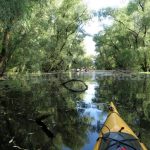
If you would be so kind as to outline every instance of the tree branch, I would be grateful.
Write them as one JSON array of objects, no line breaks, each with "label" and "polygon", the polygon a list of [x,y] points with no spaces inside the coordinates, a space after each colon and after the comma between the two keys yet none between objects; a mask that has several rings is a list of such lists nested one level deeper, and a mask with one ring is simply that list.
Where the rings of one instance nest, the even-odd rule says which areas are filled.
[{"label": "tree branch", "polygon": [[138,3],[144,13],[144,8],[145,10],[144,6],[145,0],[143,3],[139,0]]}]

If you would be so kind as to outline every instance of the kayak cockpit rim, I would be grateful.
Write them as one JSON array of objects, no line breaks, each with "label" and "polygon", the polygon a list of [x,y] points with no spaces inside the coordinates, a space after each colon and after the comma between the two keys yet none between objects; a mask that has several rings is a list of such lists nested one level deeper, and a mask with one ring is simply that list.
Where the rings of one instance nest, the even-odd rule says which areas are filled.
[{"label": "kayak cockpit rim", "polygon": [[97,141],[100,140],[101,140],[101,144],[100,145],[99,150],[142,150],[142,148],[140,144],[139,143],[139,139],[136,138],[132,135],[127,133],[121,132],[109,132],[103,135],[103,136],[98,138]]}]

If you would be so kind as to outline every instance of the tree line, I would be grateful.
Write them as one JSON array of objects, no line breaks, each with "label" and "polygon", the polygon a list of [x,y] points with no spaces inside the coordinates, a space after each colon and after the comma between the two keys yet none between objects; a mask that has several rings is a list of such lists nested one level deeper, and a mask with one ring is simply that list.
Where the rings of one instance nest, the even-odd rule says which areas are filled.
[{"label": "tree line", "polygon": [[128,70],[149,71],[150,69],[150,48],[149,50],[150,42],[150,33],[149,35],[150,29],[150,1],[146,0],[131,0],[126,8],[116,9],[108,8],[100,10],[97,14],[100,20],[101,19],[105,18],[109,18],[114,21],[112,22],[114,23],[110,26],[104,26],[104,31],[99,32],[96,36],[95,34],[94,40],[96,43],[96,50],[98,54],[97,58],[96,59],[95,64],[98,69],[123,69]]},{"label": "tree line", "polygon": [[[86,34],[83,27],[91,17],[91,16],[82,0],[28,0],[12,0],[10,1],[0,0],[0,76],[9,71],[12,72],[48,72],[62,70],[68,70],[74,68],[78,68],[91,67],[93,64],[93,58],[85,56],[85,52],[83,44],[83,41]],[[104,26],[104,30],[98,33],[94,36],[94,40],[96,43],[97,56],[95,60],[95,65],[97,69],[123,69],[127,70],[150,71],[150,50],[149,52],[150,38],[149,32],[150,30],[150,8],[149,10],[150,2],[147,0],[131,0],[128,5],[129,6],[119,9],[108,8],[100,10],[96,13],[100,20],[107,18],[113,19],[113,24],[109,26]]]},{"label": "tree line", "polygon": [[36,71],[47,72],[61,70],[65,70],[70,69],[74,67],[78,67],[79,62],[86,60],[87,64],[92,64],[92,59],[85,57],[85,53],[83,45],[83,40],[85,35],[82,28],[85,23],[91,18],[85,6],[81,0],[22,0],[23,1],[15,0],[8,1],[0,0],[0,64],[0,75],[3,75],[6,71],[17,72],[38,72]]}]

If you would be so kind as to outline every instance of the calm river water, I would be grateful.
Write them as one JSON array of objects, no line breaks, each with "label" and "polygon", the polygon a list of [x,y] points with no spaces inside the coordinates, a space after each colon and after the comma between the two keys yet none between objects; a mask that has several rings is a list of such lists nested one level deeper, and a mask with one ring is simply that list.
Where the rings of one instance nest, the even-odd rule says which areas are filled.
[{"label": "calm river water", "polygon": [[[150,75],[138,74],[126,74],[103,71],[94,71],[96,72],[66,73],[62,74],[58,73],[56,74],[30,75],[20,77],[16,76],[11,76],[8,80],[0,81],[0,150],[26,149],[31,150],[92,150],[97,139],[99,131],[107,116],[107,105],[111,100],[115,103],[122,117],[136,133],[140,133],[141,139],[150,150]],[[83,80],[88,85],[88,89],[84,92],[72,92],[66,89],[62,84],[64,82],[74,78]],[[67,84],[69,88],[79,89],[83,88],[83,83],[77,82]]]}]

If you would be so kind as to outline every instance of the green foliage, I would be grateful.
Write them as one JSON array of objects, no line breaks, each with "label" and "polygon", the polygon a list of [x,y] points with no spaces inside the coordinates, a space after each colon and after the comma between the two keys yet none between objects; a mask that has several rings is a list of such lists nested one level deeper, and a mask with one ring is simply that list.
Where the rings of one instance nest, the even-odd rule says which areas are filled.
[{"label": "green foliage", "polygon": [[150,43],[149,41],[150,37],[148,33],[149,33],[150,29],[150,22],[149,24],[150,16],[150,11],[149,7],[150,3],[149,1],[141,1],[134,0],[130,2],[126,8],[122,8],[118,10],[113,10],[109,8],[101,11],[99,11],[104,13],[99,13],[99,17],[102,19],[104,17],[109,17],[113,20],[113,24],[105,29],[104,32],[101,32],[96,35],[94,39],[96,43],[96,50],[98,53],[98,55],[95,63],[98,69],[121,69],[138,70],[149,71],[150,69],[149,45]]},{"label": "green foliage", "polygon": [[[0,58],[0,69],[1,75],[6,67],[8,71],[21,72],[36,72],[38,71],[47,72],[55,70],[66,70],[71,68],[73,61],[84,54],[82,43],[84,37],[82,32],[82,24],[86,22],[89,18],[86,8],[81,0],[75,0],[71,1],[65,0],[57,1],[59,0],[54,0],[52,1],[46,0],[41,3],[41,1],[20,1],[14,0],[10,2],[6,2],[1,0],[3,9],[2,8],[0,27],[2,27],[2,32],[0,36],[1,41],[0,42],[1,51]],[[5,33],[7,30],[7,38],[5,38]]]},{"label": "green foliage", "polygon": [[94,59],[93,58],[89,56],[84,56],[86,57],[79,56],[81,57],[76,58],[73,63],[73,66],[71,67],[78,69],[76,68],[81,68],[79,69],[83,68],[87,69],[95,67],[94,66],[94,62],[93,61]]}]

